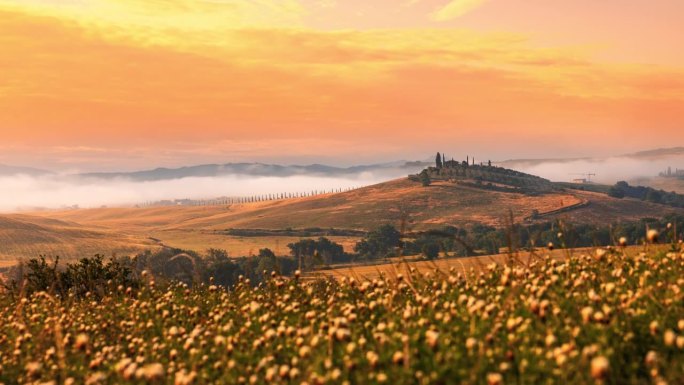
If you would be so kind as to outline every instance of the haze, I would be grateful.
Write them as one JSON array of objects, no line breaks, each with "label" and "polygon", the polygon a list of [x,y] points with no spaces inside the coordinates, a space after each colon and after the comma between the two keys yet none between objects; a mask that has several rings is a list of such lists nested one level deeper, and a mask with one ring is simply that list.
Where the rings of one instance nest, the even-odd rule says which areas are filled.
[{"label": "haze", "polygon": [[684,51],[682,47],[684,2],[677,0],[436,0],[376,1],[264,0],[260,1],[130,0],[0,0],[0,133],[0,163],[64,170],[123,170],[227,161],[307,162],[351,164],[392,159],[422,159],[438,146],[456,154],[488,153],[499,159],[522,157],[600,156],[606,152],[621,153],[680,144],[684,117]]},{"label": "haze", "polygon": [[127,206],[174,199],[212,199],[222,197],[247,197],[257,195],[288,193],[299,193],[360,187],[386,180],[388,176],[379,176],[371,174],[363,174],[346,178],[334,178],[303,176],[275,177],[228,176],[205,178],[196,177],[150,182],[136,182],[124,179],[116,180],[89,179],[59,176],[45,176],[37,177],[24,175],[0,177],[0,211],[33,210],[37,208],[60,208],[77,206],[81,208],[91,208],[103,206]]}]

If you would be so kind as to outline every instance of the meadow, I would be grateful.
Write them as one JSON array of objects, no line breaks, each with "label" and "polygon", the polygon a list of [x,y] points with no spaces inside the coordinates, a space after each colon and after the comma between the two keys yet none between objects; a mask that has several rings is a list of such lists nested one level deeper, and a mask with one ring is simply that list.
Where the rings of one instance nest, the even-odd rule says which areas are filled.
[{"label": "meadow", "polygon": [[628,254],[618,248],[600,249],[563,259],[541,256],[524,261],[512,258],[464,273],[456,269],[424,271],[410,268],[406,273],[385,274],[369,281],[352,278],[304,280],[297,274],[291,278],[274,275],[256,288],[246,278],[230,289],[209,285],[160,284],[148,273],[141,274],[142,284],[135,288],[112,284],[104,290],[58,297],[47,292],[6,294],[0,301],[0,382],[46,384],[250,384],[283,383],[310,384],[552,384],[681,384],[684,374],[684,253],[674,247],[671,251]]}]

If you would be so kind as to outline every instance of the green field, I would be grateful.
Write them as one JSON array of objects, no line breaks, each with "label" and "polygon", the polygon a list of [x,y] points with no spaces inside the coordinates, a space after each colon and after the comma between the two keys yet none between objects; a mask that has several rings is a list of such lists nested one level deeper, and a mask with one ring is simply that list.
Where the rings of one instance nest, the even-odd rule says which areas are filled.
[{"label": "green field", "polygon": [[518,262],[512,259],[465,276],[456,269],[394,274],[363,282],[351,279],[303,281],[277,277],[256,288],[244,281],[230,290],[212,286],[157,288],[149,275],[140,291],[117,287],[79,299],[75,297],[57,298],[43,291],[27,297],[4,295],[0,301],[0,383],[98,384],[233,384],[237,383],[356,384],[363,383],[420,384],[591,384],[679,384],[684,375],[684,254],[679,252],[624,255],[615,251],[601,250],[562,261],[547,257]]}]

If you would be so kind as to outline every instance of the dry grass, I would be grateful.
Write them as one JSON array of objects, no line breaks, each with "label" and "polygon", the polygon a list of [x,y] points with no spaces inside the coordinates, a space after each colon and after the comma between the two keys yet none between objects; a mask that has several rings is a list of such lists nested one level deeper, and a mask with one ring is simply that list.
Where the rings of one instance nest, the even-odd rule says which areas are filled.
[{"label": "dry grass", "polygon": [[40,255],[59,256],[65,259],[74,259],[98,254],[109,255],[127,255],[158,247],[152,242],[141,237],[118,232],[109,229],[91,228],[73,223],[46,218],[19,215],[0,217],[0,263],[6,266],[13,264],[19,259],[35,258]]},{"label": "dry grass", "polygon": [[[231,256],[248,256],[258,254],[259,249],[268,248],[272,250],[278,255],[284,255],[289,254],[288,244],[299,241],[303,237],[283,236],[271,236],[249,237],[234,236],[219,234],[212,231],[172,230],[167,230],[163,231],[154,231],[150,233],[152,237],[163,240],[164,244],[188,250],[203,251],[209,248],[226,249]],[[342,245],[347,252],[351,252],[355,244],[360,238],[355,237],[326,236],[329,239]]]},{"label": "dry grass", "polygon": [[[467,274],[484,270],[489,264],[494,263],[501,265],[512,263],[520,265],[525,265],[548,256],[554,259],[561,260],[573,255],[594,254],[596,248],[577,248],[575,249],[556,249],[552,251],[541,249],[534,252],[519,252],[512,255],[508,254],[499,254],[471,257],[457,257],[441,258],[434,260],[421,260],[420,256],[415,256],[400,258],[394,258],[388,262],[381,262],[374,264],[339,267],[331,269],[319,270],[307,274],[307,278],[322,277],[331,277],[336,279],[353,278],[359,280],[370,280],[377,279],[383,276],[394,277],[398,274],[406,275],[416,271],[422,274],[437,272],[443,274],[453,269],[462,274]],[[635,256],[642,252],[666,251],[669,247],[667,244],[647,247],[641,246],[629,246],[621,250],[628,256]]]}]

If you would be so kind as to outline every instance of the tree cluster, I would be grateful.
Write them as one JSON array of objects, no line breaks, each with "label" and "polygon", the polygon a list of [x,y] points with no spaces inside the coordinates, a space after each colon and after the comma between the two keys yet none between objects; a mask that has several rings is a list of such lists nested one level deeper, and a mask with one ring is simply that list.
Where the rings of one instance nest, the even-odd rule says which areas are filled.
[{"label": "tree cluster", "polygon": [[659,204],[662,204],[674,207],[684,207],[684,195],[673,192],[669,192],[648,187],[642,186],[631,186],[625,181],[618,182],[608,190],[608,195],[617,198],[621,198],[628,197]]}]

